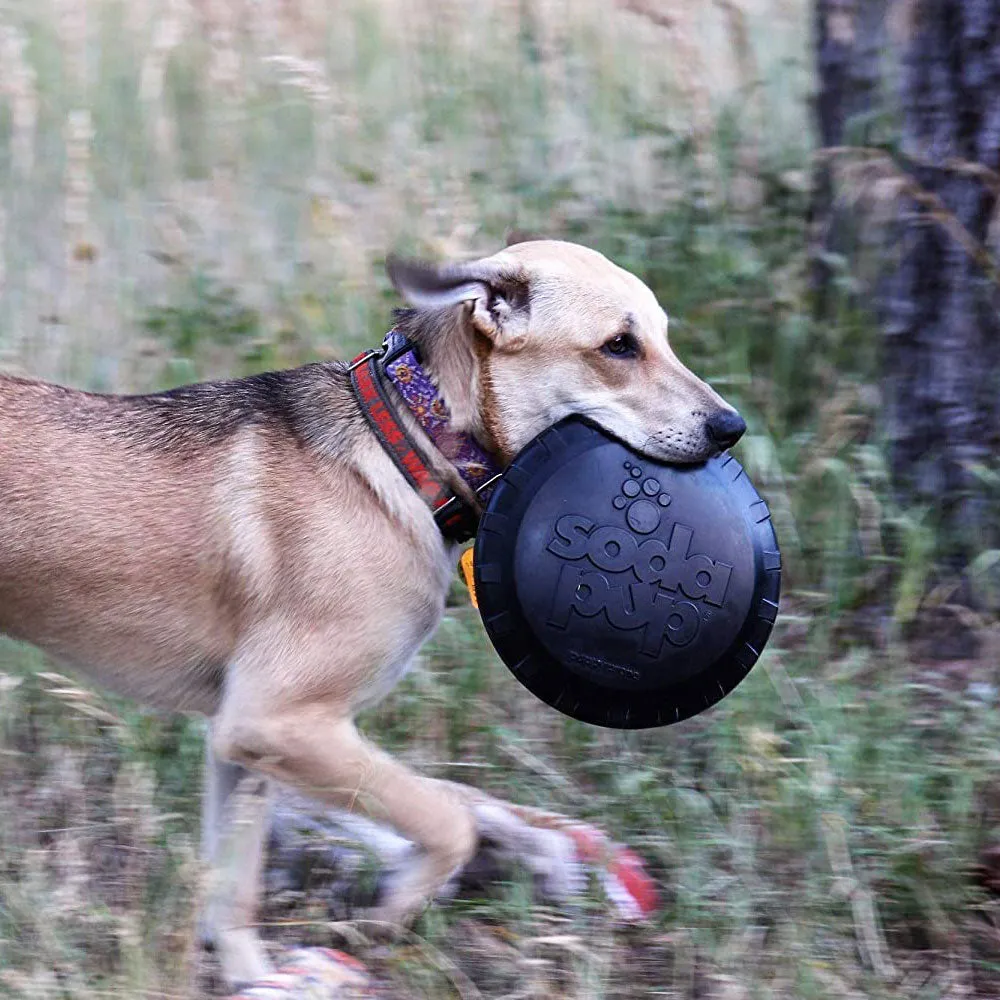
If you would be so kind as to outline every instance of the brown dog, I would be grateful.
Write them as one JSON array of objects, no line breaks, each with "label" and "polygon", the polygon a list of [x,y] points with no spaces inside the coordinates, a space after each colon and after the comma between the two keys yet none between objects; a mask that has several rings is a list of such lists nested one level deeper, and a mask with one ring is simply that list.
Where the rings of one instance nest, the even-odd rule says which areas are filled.
[{"label": "brown dog", "polygon": [[[198,711],[212,719],[204,814],[206,860],[224,877],[211,895],[205,918],[230,983],[250,982],[269,971],[265,953],[252,927],[266,814],[266,778],[274,778],[334,806],[356,810],[389,824],[420,847],[392,884],[383,908],[386,919],[402,920],[423,905],[473,853],[480,833],[510,830],[515,811],[468,788],[419,777],[359,736],[352,717],[390,691],[441,617],[456,558],[424,502],[408,485],[363,419],[350,388],[346,364],[332,363],[137,397],[95,395],[17,378],[0,378],[0,630],[30,642],[122,694],[168,709]],[[414,308],[401,318],[402,331],[418,343],[452,413],[452,421],[506,461],[543,429],[568,414],[585,414],[646,455],[677,463],[701,461],[738,439],[744,423],[721,398],[680,363],[668,345],[666,316],[647,286],[597,253],[572,244],[544,241],[518,244],[488,259],[441,268],[399,263],[389,267],[395,285]],[[243,799],[233,793],[247,769],[256,775]],[[408,413],[401,414],[414,438],[428,442]],[[442,457],[440,476],[455,478]]]}]

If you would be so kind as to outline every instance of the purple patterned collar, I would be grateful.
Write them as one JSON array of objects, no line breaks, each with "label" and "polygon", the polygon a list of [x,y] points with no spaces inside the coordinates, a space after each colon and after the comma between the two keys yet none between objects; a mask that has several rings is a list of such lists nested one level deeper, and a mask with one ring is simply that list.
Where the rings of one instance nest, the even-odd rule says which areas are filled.
[{"label": "purple patterned collar", "polygon": [[437,387],[420,361],[416,347],[397,331],[392,329],[384,340],[382,366],[387,378],[398,392],[420,425],[443,456],[454,465],[460,476],[473,492],[478,492],[503,471],[494,456],[468,433],[455,431],[450,426],[450,412]]}]

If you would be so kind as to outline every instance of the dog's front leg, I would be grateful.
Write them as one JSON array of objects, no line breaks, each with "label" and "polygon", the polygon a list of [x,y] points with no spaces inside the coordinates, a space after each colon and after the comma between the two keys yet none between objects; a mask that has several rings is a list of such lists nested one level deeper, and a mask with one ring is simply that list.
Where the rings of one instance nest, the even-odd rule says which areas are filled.
[{"label": "dog's front leg", "polygon": [[394,924],[412,917],[470,860],[478,843],[474,814],[461,795],[446,783],[419,776],[362,737],[343,707],[315,703],[282,709],[275,705],[267,712],[237,708],[235,702],[217,719],[216,750],[226,758],[249,765],[323,803],[363,814],[392,827],[417,846],[412,859],[393,877],[379,906],[378,917]]},{"label": "dog's front leg", "polygon": [[234,988],[256,981],[270,974],[274,970],[253,927],[269,812],[268,780],[238,764],[219,759],[210,736],[206,743],[206,763],[202,805],[202,856],[209,866],[209,879],[201,920],[201,935],[204,943],[216,950],[225,980]]}]

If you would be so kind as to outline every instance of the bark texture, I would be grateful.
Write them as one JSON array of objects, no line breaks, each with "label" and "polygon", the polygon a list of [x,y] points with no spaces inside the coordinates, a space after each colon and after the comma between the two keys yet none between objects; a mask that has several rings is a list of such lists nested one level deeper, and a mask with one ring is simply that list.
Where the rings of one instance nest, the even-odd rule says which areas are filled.
[{"label": "bark texture", "polygon": [[898,258],[883,298],[885,386],[893,478],[904,499],[931,504],[941,513],[945,553],[958,563],[997,541],[987,493],[973,467],[993,465],[1000,446],[1000,328],[997,277],[985,251],[997,202],[1000,159],[1000,4],[995,0],[921,0],[913,4],[904,44],[901,84],[902,124],[901,148],[904,165],[927,197],[908,198],[897,228]]},{"label": "bark texture", "polygon": [[[1000,541],[996,504],[975,468],[996,466],[1000,447],[1000,298],[992,230],[1000,189],[1000,0],[816,0],[815,40],[820,84],[815,115],[822,146],[881,146],[895,164],[905,193],[884,254],[884,276],[874,297],[883,325],[885,412],[894,485],[903,503],[930,505],[940,517],[940,555],[956,566]],[[830,276],[819,249],[851,255],[855,248],[851,215],[837,205],[832,177],[820,157],[813,216],[813,284],[820,315],[829,304]]]},{"label": "bark texture", "polygon": [[[816,0],[814,22],[815,45],[818,69],[818,88],[815,108],[819,142],[823,150],[846,146],[867,146],[878,141],[879,123],[884,110],[880,94],[885,78],[886,14],[889,0]],[[829,311],[833,273],[828,261],[828,254],[850,255],[854,240],[852,213],[845,206],[837,204],[831,163],[821,155],[817,162],[810,220],[811,240],[811,284],[817,316],[824,317]]]}]

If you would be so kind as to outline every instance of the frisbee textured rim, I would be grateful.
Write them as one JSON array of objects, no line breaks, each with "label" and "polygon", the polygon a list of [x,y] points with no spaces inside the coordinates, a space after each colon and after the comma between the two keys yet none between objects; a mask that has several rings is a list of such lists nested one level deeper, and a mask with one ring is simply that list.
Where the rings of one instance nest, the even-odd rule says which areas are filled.
[{"label": "frisbee textured rim", "polygon": [[[769,510],[739,463],[726,453],[698,467],[670,467],[639,455],[584,418],[569,417],[540,434],[519,453],[497,483],[476,536],[474,576],[480,611],[488,636],[507,667],[526,688],[553,708],[577,720],[609,728],[638,729],[674,724],[710,708],[733,690],[752,669],[770,635],[778,612],[781,560]],[[649,671],[632,682],[628,668],[576,652],[563,655],[537,612],[533,566],[539,537],[536,523],[523,528],[526,514],[535,522],[549,482],[570,462],[582,462],[596,449],[604,449],[601,459],[605,466],[620,465],[631,476],[656,475],[667,484],[661,494],[670,505],[668,489],[684,477],[701,477],[715,495],[724,497],[728,537],[736,538],[744,565],[732,572],[744,574],[739,609],[747,608],[743,622],[727,629],[735,635],[705,663],[667,646],[669,668],[659,676]],[[628,507],[628,525],[641,534],[653,530],[641,523],[640,515],[651,516],[654,499],[639,495],[640,504]],[[603,668],[615,667],[621,676],[604,678],[579,666],[586,659]],[[685,592],[657,591],[667,599],[683,600],[685,610],[692,608],[690,584]],[[697,607],[702,619],[694,628],[711,629],[705,623],[715,610],[703,601]],[[566,511],[573,510],[573,497],[559,500]],[[554,552],[557,544],[568,548],[570,541],[553,541],[547,550]],[[706,565],[730,567],[696,554]],[[616,510],[626,507],[625,496],[614,501]],[[713,645],[708,641],[690,644],[695,649]],[[596,490],[607,492],[607,483],[594,485]],[[703,526],[698,531],[702,538],[711,530]],[[532,536],[526,552],[525,536]],[[540,550],[537,559],[548,558]]]}]

